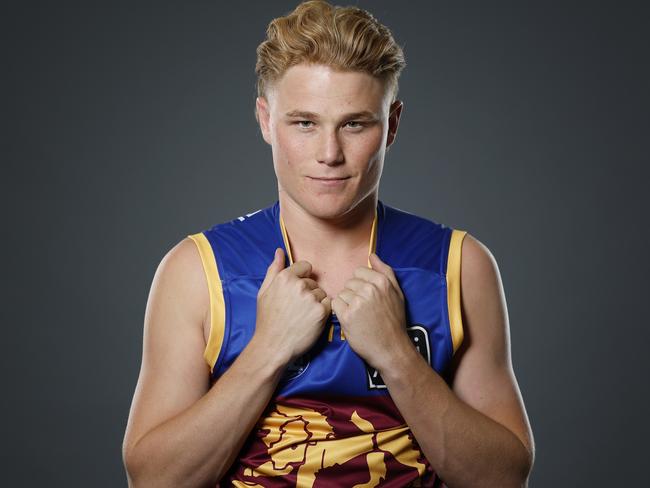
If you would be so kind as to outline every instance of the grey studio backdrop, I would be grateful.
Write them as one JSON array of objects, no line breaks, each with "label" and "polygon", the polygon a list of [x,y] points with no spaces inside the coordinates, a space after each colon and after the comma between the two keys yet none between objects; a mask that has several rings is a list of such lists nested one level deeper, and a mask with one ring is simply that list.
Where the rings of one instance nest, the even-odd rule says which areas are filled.
[{"label": "grey studio backdrop", "polygon": [[[253,117],[255,49],[270,19],[290,11],[295,2],[47,3],[8,7],[2,17],[3,55],[2,207],[3,211],[2,321],[3,415],[2,470],[3,486],[127,486],[119,450],[140,365],[144,309],[155,269],[167,251],[187,235],[271,204],[277,197],[270,149],[262,140]],[[648,319],[644,313],[647,294],[648,67],[647,8],[627,2],[418,2],[358,1],[390,27],[405,51],[408,65],[401,78],[400,96],[405,106],[396,142],[388,154],[379,196],[384,202],[473,234],[490,248],[499,263],[509,307],[513,364],[535,434],[537,455],[531,487],[641,486],[646,484],[648,385]]]}]

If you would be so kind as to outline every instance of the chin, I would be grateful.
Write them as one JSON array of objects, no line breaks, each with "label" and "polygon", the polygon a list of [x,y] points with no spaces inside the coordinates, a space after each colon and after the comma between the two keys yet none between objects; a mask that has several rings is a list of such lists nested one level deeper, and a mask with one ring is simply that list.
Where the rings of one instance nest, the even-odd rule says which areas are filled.
[{"label": "chin", "polygon": [[308,212],[316,217],[324,219],[331,219],[340,217],[346,214],[356,206],[358,202],[353,197],[343,195],[322,194],[324,195],[311,195],[306,199],[304,207]]}]

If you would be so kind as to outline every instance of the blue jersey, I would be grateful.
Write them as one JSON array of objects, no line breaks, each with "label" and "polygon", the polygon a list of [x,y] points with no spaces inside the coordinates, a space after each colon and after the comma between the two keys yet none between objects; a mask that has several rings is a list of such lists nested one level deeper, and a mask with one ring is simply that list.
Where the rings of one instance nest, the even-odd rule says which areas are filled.
[{"label": "blue jersey", "polygon": [[[268,406],[224,480],[240,487],[315,486],[434,486],[436,476],[390,396],[380,375],[349,347],[336,316],[332,313],[321,336],[309,351],[289,365]],[[463,338],[460,299],[460,265],[462,241],[466,233],[378,202],[369,243],[369,253],[374,252],[393,269],[404,295],[407,332],[419,352],[435,371],[443,376]],[[214,382],[228,369],[251,339],[255,331],[257,294],[277,248],[282,247],[292,264],[293,258],[277,201],[271,206],[189,236],[198,247],[206,274],[210,296],[211,328],[204,355]]]}]

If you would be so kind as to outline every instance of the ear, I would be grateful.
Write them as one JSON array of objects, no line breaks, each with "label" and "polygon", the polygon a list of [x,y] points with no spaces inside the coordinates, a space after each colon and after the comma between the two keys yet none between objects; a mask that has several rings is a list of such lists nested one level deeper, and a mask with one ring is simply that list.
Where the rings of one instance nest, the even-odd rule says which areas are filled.
[{"label": "ear", "polygon": [[271,144],[270,129],[270,114],[269,110],[268,101],[263,97],[256,97],[256,109],[257,117],[260,127],[263,138],[269,145]]},{"label": "ear", "polygon": [[403,107],[403,102],[399,100],[395,100],[391,105],[389,111],[388,127],[388,131],[386,147],[388,148],[394,141],[396,137],[397,132],[400,118]]}]

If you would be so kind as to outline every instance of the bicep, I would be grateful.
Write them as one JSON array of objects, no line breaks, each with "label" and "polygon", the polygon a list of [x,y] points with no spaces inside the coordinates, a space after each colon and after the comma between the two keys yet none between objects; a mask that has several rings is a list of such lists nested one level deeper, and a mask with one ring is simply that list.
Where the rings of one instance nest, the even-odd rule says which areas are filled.
[{"label": "bicep", "polygon": [[511,363],[509,329],[507,309],[502,284],[496,262],[487,248],[468,234],[462,243],[461,294],[464,340],[454,356],[451,371],[451,387],[455,394],[464,402],[512,431],[530,451],[533,447],[533,439],[524,404]]},{"label": "bicep", "polygon": [[178,414],[193,404],[209,390],[209,369],[203,357],[205,342],[202,330],[202,325],[208,306],[208,291],[199,256],[194,243],[185,238],[163,258],[155,274],[147,303],[144,324],[142,363],[130,413],[124,440],[125,452],[153,428]]}]

